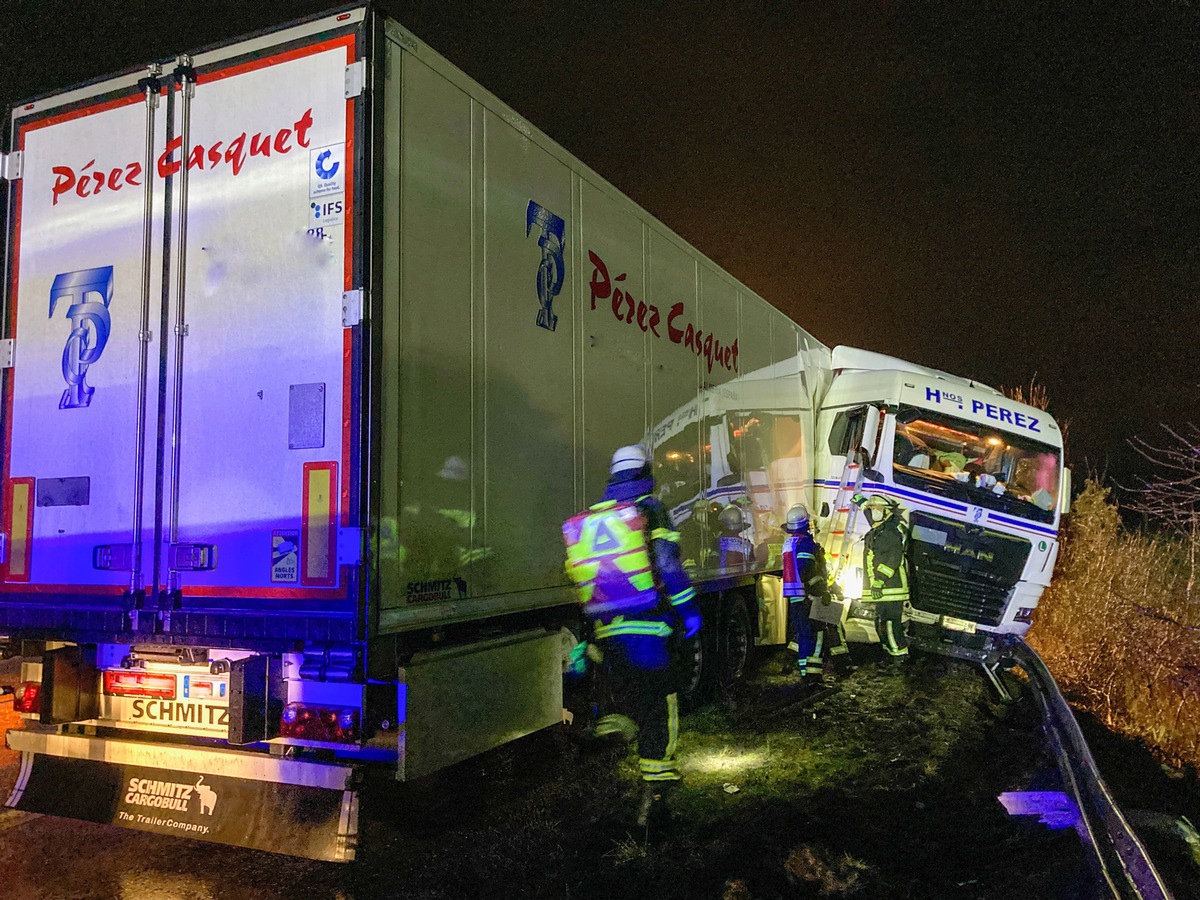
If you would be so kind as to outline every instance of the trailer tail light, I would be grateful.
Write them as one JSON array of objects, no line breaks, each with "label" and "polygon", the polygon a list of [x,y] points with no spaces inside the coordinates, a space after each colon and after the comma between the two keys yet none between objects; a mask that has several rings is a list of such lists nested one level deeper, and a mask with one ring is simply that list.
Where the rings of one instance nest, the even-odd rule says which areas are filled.
[{"label": "trailer tail light", "polygon": [[14,710],[19,713],[40,715],[41,699],[41,682],[24,682],[14,696]]},{"label": "trailer tail light", "polygon": [[299,703],[289,703],[284,708],[281,719],[280,736],[315,741],[349,743],[357,743],[359,736],[359,710],[350,708],[330,708],[310,706]]},{"label": "trailer tail light", "polygon": [[188,699],[208,699],[215,696],[214,683],[210,681],[205,681],[191,680],[191,676],[184,676],[184,697]]},{"label": "trailer tail light", "polygon": [[176,696],[176,680],[174,675],[121,670],[104,672],[104,692],[109,695],[166,699],[173,700]]}]

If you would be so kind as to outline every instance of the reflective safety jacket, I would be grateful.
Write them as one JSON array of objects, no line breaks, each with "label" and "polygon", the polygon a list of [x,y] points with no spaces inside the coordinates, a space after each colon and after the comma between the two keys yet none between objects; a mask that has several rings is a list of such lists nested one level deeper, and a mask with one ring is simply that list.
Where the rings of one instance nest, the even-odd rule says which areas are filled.
[{"label": "reflective safety jacket", "polygon": [[[868,531],[864,539],[865,559],[865,579],[863,601],[908,601],[909,595],[907,564],[905,555],[908,533],[908,527],[900,515],[892,515]],[[882,596],[877,598],[872,596],[872,588],[881,588]]]},{"label": "reflective safety jacket", "polygon": [[636,503],[607,500],[593,505],[589,510],[566,521],[562,528],[567,551],[566,573],[577,586],[580,600],[589,618],[596,620],[653,612],[659,605],[659,596],[650,560],[646,518]]},{"label": "reflective safety jacket", "polygon": [[821,598],[826,596],[828,587],[826,570],[823,551],[809,531],[799,534],[789,535],[784,542],[782,553],[783,573],[783,596],[796,603],[808,597]]},{"label": "reflective safety jacket", "polygon": [[753,560],[754,547],[750,540],[737,534],[725,534],[718,538],[719,567],[723,570],[744,568],[749,566]]},{"label": "reflective safety jacket", "polygon": [[[636,664],[656,669],[670,663],[666,639],[677,632],[688,638],[699,634],[701,620],[690,580],[680,561],[678,533],[673,530],[667,510],[651,495],[653,480],[634,473],[619,473],[611,478],[602,501],[564,524],[564,536],[568,550],[567,573],[577,585],[585,613],[593,622],[595,640],[617,639],[625,644],[629,658]],[[641,528],[637,529],[635,515],[641,517]]]}]

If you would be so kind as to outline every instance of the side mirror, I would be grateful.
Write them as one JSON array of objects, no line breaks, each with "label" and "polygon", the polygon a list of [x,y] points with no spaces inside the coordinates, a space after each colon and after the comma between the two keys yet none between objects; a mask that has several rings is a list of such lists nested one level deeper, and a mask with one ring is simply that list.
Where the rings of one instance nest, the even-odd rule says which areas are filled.
[{"label": "side mirror", "polygon": [[1072,479],[1072,472],[1070,468],[1064,468],[1060,496],[1059,509],[1060,515],[1065,516],[1069,514],[1071,507]]}]

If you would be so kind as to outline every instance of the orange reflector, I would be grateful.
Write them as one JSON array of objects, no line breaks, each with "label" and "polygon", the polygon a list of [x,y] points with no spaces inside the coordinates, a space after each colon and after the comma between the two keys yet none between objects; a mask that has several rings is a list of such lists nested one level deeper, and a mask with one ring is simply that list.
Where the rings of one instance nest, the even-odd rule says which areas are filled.
[{"label": "orange reflector", "polygon": [[33,495],[35,478],[15,478],[10,480],[5,515],[5,529],[9,536],[8,561],[6,580],[14,582],[28,582],[30,578],[31,548],[34,506]]},{"label": "orange reflector", "polygon": [[318,586],[335,586],[337,581],[336,552],[337,478],[337,462],[332,462],[304,463],[303,505],[301,542],[303,549],[302,584]]}]

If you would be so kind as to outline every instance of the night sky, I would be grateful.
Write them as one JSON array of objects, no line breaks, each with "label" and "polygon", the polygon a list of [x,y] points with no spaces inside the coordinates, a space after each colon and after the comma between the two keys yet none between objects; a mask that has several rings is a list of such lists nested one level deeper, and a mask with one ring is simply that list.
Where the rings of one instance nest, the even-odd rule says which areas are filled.
[{"label": "night sky", "polygon": [[[1109,0],[1093,3],[876,0],[720,3],[676,2],[388,2],[403,24],[828,346],[846,342],[1003,386],[1043,381],[1058,420],[1070,422],[1068,460],[1077,469],[1128,481],[1140,466],[1126,439],[1195,421],[1200,244],[1200,11],[1188,0]],[[6,1],[0,44],[0,105],[337,6],[320,0],[160,3]]]}]

